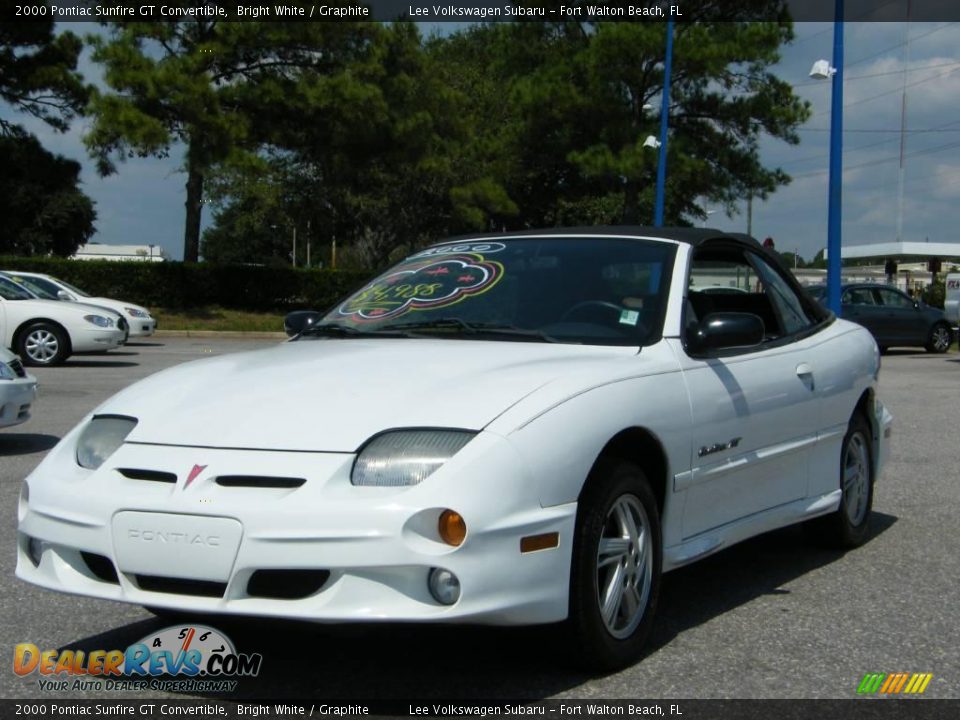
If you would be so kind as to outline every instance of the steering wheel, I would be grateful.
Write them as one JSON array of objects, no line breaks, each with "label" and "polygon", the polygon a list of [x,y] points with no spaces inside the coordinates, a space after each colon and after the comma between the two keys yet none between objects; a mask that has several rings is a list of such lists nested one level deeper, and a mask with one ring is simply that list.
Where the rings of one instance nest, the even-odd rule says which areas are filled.
[{"label": "steering wheel", "polygon": [[562,316],[561,321],[567,321],[578,312],[587,308],[600,308],[613,311],[619,316],[623,309],[622,307],[611,302],[596,300],[588,300],[577,303],[567,310]]}]

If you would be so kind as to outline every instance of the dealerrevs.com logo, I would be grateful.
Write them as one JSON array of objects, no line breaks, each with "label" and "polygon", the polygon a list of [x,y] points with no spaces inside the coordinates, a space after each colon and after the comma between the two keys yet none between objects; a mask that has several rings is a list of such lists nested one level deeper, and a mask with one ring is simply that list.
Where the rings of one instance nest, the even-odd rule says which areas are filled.
[{"label": "dealerrevs.com logo", "polygon": [[24,643],[15,645],[13,671],[22,678],[37,674],[39,690],[50,692],[96,690],[152,690],[210,692],[234,691],[238,683],[237,677],[257,677],[262,666],[262,655],[237,652],[231,640],[220,631],[205,625],[181,625],[169,627],[147,636],[123,650],[41,650],[36,644]]}]

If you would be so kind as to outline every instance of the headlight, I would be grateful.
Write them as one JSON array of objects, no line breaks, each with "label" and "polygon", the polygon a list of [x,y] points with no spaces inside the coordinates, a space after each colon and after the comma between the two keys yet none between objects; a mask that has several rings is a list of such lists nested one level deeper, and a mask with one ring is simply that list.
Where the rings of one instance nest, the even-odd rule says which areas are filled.
[{"label": "headlight", "polygon": [[135,308],[125,307],[124,309],[130,316],[138,318],[149,318],[150,316],[149,312]]},{"label": "headlight", "polygon": [[364,446],[355,461],[351,476],[351,484],[359,486],[386,486],[390,487],[409,486],[419,484],[460,450],[475,436],[476,432],[457,430],[397,430],[387,432],[375,437]]},{"label": "headlight", "polygon": [[85,315],[84,318],[86,321],[99,327],[108,328],[114,326],[114,321],[110,318],[98,315]]},{"label": "headlight", "polygon": [[138,422],[135,418],[112,415],[95,416],[81,434],[77,443],[76,458],[78,464],[85,468],[93,470],[98,468],[119,448]]},{"label": "headlight", "polygon": [[0,362],[0,380],[11,380],[16,378],[16,374],[13,370],[8,364],[4,362]]}]

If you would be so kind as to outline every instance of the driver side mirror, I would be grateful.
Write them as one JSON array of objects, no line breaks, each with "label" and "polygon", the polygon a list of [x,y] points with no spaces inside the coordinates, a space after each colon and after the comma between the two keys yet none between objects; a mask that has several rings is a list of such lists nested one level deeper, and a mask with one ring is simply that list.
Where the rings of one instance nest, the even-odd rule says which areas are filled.
[{"label": "driver side mirror", "polygon": [[57,293],[57,298],[62,301],[72,301],[75,299],[67,291],[63,290],[59,290]]},{"label": "driver side mirror", "polygon": [[708,314],[688,335],[687,340],[689,349],[698,354],[711,351],[749,348],[759,346],[763,341],[765,334],[765,327],[762,319],[758,316],[750,313],[730,312]]},{"label": "driver side mirror", "polygon": [[288,313],[284,320],[284,329],[288,337],[291,337],[299,334],[308,328],[318,323],[322,317],[322,313],[312,310],[301,310]]}]

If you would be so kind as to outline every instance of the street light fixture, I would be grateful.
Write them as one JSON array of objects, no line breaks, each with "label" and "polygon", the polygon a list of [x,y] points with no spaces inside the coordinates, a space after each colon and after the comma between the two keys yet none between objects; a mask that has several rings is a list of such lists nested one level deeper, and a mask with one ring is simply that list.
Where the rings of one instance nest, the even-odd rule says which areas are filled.
[{"label": "street light fixture", "polygon": [[831,66],[828,60],[823,59],[815,61],[809,74],[810,78],[819,79],[831,79],[837,71],[837,69]]}]

